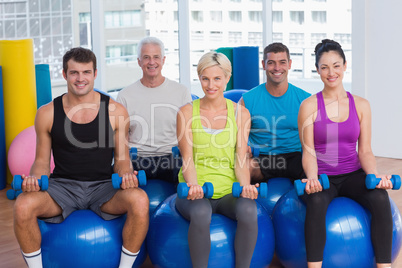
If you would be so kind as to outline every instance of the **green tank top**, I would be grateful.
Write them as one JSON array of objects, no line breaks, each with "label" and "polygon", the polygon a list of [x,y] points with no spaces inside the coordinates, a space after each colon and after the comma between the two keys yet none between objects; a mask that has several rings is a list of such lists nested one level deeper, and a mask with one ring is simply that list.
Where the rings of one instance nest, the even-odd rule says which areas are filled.
[{"label": "green tank top", "polygon": [[[227,120],[225,128],[216,134],[207,133],[203,128],[200,115],[200,99],[193,101],[192,133],[193,137],[193,158],[197,175],[198,184],[202,186],[206,182],[211,182],[214,187],[214,194],[212,199],[218,199],[232,192],[232,185],[236,180],[234,168],[236,143],[237,139],[237,126],[233,104],[231,100],[226,99],[227,111]],[[179,182],[185,182],[181,169],[179,173]]]}]

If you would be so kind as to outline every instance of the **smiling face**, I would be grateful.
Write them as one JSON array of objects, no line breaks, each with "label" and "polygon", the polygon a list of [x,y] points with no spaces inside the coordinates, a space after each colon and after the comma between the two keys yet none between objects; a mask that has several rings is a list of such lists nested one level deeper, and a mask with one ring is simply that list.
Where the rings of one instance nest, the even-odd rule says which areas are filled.
[{"label": "smiling face", "polygon": [[67,63],[67,69],[66,73],[63,69],[63,77],[67,82],[68,92],[74,95],[79,96],[83,96],[87,94],[93,90],[94,86],[94,83],[97,73],[96,69],[94,72],[93,62],[83,63],[77,62],[71,59]]},{"label": "smiling face", "polygon": [[199,77],[203,91],[205,95],[205,97],[210,98],[215,98],[215,97],[223,95],[223,93],[230,78],[231,77],[226,77],[224,71],[218,66],[212,66],[203,70],[203,71]]},{"label": "smiling face", "polygon": [[286,52],[277,52],[279,53],[268,52],[266,61],[262,61],[263,69],[265,70],[267,78],[267,83],[275,85],[278,85],[282,83],[287,83],[288,79],[287,78],[289,69],[290,71],[292,61],[288,57]]},{"label": "smiling face", "polygon": [[330,51],[328,52],[324,52],[321,56],[318,62],[317,72],[318,72],[325,86],[325,87],[332,88],[342,85],[342,81],[344,76],[344,72],[346,71],[346,63],[337,51]]},{"label": "smiling face", "polygon": [[141,54],[139,58],[138,59],[138,63],[141,68],[142,68],[144,77],[152,78],[156,78],[160,76],[161,76],[162,67],[163,67],[165,61],[165,57],[162,57],[161,49],[158,44],[154,44],[148,43],[150,44],[144,44],[141,50]]}]

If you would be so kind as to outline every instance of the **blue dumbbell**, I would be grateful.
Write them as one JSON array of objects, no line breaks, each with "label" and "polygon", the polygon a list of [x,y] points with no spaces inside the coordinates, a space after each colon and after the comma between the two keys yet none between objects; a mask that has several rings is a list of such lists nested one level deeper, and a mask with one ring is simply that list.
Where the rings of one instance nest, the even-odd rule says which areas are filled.
[{"label": "blue dumbbell", "polygon": [[172,148],[172,154],[174,158],[177,158],[181,156],[180,151],[178,147],[179,146],[175,146],[173,147]]},{"label": "blue dumbbell", "polygon": [[18,198],[18,195],[22,193],[22,190],[17,191],[12,189],[9,189],[6,193],[7,197],[10,200],[14,200],[17,196]]},{"label": "blue dumbbell", "polygon": [[[373,174],[367,174],[365,182],[367,189],[373,189],[378,185],[381,180],[381,178],[375,178],[377,177]],[[396,190],[400,189],[401,185],[401,179],[399,175],[392,175],[391,180],[393,187],[393,188],[391,189]]]},{"label": "blue dumbbell", "polygon": [[[120,189],[121,187],[122,179],[123,178],[119,176],[118,173],[114,173],[113,175],[112,173],[112,180],[113,188],[116,189]],[[147,182],[146,179],[146,175],[144,170],[139,170],[137,176],[138,181],[140,186],[145,186]]]},{"label": "blue dumbbell", "polygon": [[[297,180],[294,182],[294,186],[298,195],[300,196],[304,194],[305,189],[306,185],[307,184],[300,181],[302,180]],[[319,181],[322,186],[323,189],[325,190],[329,188],[330,186],[328,176],[325,174],[321,174],[319,177]]]},{"label": "blue dumbbell", "polygon": [[[177,187],[177,194],[179,198],[183,199],[187,198],[190,187],[187,186],[187,183],[183,182],[181,183],[179,183]],[[205,182],[203,186],[202,187],[204,193],[204,197],[206,198],[210,198],[212,197],[214,192],[213,185],[213,184],[209,182]]]},{"label": "blue dumbbell", "polygon": [[[239,182],[234,182],[232,188],[232,195],[237,198],[241,196],[240,195],[243,189],[243,187],[242,185],[241,187]],[[267,195],[268,191],[267,183],[260,183],[260,185],[257,189],[258,193],[261,198],[266,198],[268,194]]]},{"label": "blue dumbbell", "polygon": [[254,147],[250,146],[252,155],[254,157],[259,157],[260,151],[261,150],[257,147]]},{"label": "blue dumbbell", "polygon": [[[21,175],[15,175],[11,184],[12,189],[16,191],[17,191],[21,190],[22,186],[22,182],[23,180]],[[42,191],[46,191],[48,188],[48,177],[47,175],[43,175],[42,174],[41,179],[38,179],[38,183],[40,188]]]},{"label": "blue dumbbell", "polygon": [[131,160],[136,160],[138,156],[138,149],[135,147],[131,147],[129,153]]}]

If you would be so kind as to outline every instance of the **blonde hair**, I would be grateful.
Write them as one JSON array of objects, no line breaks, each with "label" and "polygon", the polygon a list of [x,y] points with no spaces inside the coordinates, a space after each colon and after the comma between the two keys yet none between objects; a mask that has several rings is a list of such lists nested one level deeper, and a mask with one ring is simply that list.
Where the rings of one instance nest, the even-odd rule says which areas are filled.
[{"label": "blonde hair", "polygon": [[203,55],[200,59],[197,66],[197,70],[198,76],[202,76],[201,75],[205,69],[213,66],[217,66],[221,68],[223,71],[226,77],[230,77],[232,72],[232,68],[230,60],[223,54],[218,52],[211,51]]}]

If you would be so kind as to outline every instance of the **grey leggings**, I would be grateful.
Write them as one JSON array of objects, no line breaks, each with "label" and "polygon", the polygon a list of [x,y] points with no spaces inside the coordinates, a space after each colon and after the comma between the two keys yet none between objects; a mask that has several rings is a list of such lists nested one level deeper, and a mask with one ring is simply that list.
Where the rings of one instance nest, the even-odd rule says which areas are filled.
[{"label": "grey leggings", "polygon": [[204,199],[190,200],[176,198],[176,208],[184,218],[190,221],[188,236],[189,247],[193,268],[208,267],[209,252],[211,247],[210,234],[210,226],[212,213],[218,213],[237,221],[237,228],[235,238],[235,245],[236,267],[250,267],[251,260],[257,240],[258,230],[257,209],[255,201],[247,198],[236,198],[229,194],[219,199]]}]

